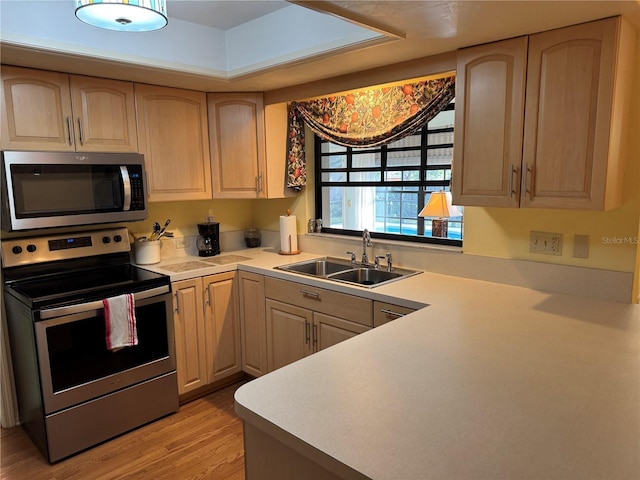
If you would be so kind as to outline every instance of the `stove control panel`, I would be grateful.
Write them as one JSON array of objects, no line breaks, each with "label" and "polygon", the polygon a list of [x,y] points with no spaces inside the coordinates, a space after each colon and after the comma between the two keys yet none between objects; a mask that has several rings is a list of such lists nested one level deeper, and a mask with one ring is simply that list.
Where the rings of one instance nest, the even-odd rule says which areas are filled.
[{"label": "stove control panel", "polygon": [[113,253],[127,252],[131,250],[128,240],[128,232],[125,227],[110,229],[45,236],[10,239],[3,240],[1,246],[3,267],[9,267],[34,264],[44,262],[77,258]]}]

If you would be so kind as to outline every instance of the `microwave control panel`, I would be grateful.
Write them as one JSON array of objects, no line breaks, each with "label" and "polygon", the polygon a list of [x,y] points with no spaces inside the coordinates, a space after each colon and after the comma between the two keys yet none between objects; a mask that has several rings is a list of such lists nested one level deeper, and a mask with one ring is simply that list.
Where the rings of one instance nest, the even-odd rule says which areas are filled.
[{"label": "microwave control panel", "polygon": [[131,203],[130,210],[145,210],[145,198],[143,184],[143,172],[141,166],[128,166],[131,189]]}]

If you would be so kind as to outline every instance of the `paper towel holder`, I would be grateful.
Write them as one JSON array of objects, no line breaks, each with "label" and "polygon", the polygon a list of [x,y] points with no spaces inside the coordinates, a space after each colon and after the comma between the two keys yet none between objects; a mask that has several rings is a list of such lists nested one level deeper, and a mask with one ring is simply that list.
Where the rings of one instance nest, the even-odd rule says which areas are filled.
[{"label": "paper towel holder", "polygon": [[[282,250],[279,251],[279,254],[284,255],[297,255],[303,252],[299,249],[295,251],[292,251],[291,246],[291,235],[289,235],[289,251],[286,252]],[[288,209],[286,211],[286,215],[289,216],[291,215],[291,211],[292,210]]]}]

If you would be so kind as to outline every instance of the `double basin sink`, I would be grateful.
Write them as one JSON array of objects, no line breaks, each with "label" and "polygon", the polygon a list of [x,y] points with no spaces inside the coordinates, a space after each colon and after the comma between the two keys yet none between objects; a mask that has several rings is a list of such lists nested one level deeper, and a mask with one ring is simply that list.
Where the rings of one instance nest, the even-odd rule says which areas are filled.
[{"label": "double basin sink", "polygon": [[277,269],[309,276],[371,288],[385,284],[420,273],[420,271],[394,267],[391,272],[381,267],[377,269],[372,265],[352,264],[349,260],[331,257],[322,257],[324,258],[315,259],[276,267]]}]

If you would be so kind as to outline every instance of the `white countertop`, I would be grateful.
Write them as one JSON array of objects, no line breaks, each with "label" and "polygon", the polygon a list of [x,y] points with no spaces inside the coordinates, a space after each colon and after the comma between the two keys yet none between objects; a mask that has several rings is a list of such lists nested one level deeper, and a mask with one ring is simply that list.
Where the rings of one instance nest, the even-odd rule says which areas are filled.
[{"label": "white countertop", "polygon": [[236,409],[241,417],[332,471],[355,478],[392,479],[640,479],[640,306],[544,292],[430,273],[425,273],[372,289],[358,288],[274,270],[275,265],[300,261],[320,255],[281,256],[268,248],[232,252],[253,257],[239,268],[366,296],[409,306],[424,303],[428,307],[249,382],[236,392]]},{"label": "white countertop", "polygon": [[[421,308],[428,304],[428,296],[423,289],[423,282],[419,280],[415,283],[406,283],[427,275],[424,271],[418,275],[373,288],[361,287],[318,278],[290,273],[275,269],[276,266],[322,257],[324,255],[309,253],[301,253],[297,255],[280,255],[276,249],[267,247],[229,251],[212,257],[182,256],[164,259],[160,263],[149,265],[136,265],[139,267],[170,276],[172,282],[210,275],[238,269],[289,280],[373,299],[384,301],[388,301],[411,308]],[[233,261],[225,261],[243,256],[247,260]],[[412,289],[406,290],[407,285],[413,285]],[[399,288],[396,283],[402,284]],[[439,275],[435,277],[446,277]]]}]

